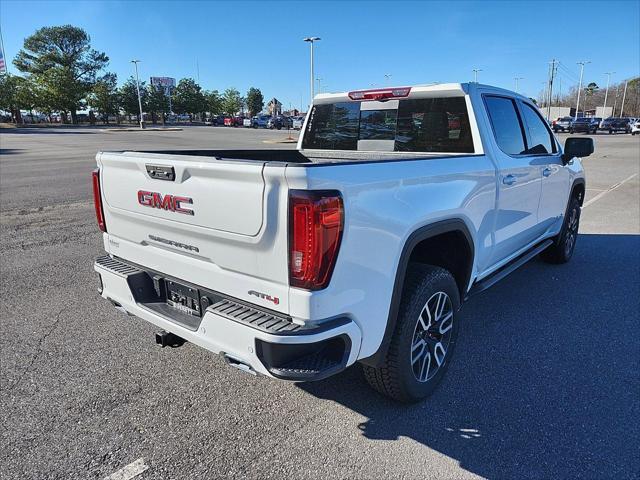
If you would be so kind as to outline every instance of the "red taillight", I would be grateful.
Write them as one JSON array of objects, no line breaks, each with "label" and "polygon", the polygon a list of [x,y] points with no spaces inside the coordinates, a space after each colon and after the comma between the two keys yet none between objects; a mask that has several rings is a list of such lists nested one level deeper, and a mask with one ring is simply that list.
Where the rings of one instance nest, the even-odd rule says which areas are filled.
[{"label": "red taillight", "polygon": [[340,244],[344,218],[344,212],[342,198],[338,191],[315,191],[291,190],[289,198],[289,274],[291,286],[312,290],[322,289],[328,285],[336,260]]},{"label": "red taillight", "polygon": [[101,197],[100,180],[100,172],[98,168],[92,172],[93,193],[94,199],[95,212],[98,225],[99,228],[102,232],[106,232],[106,227]]},{"label": "red taillight", "polygon": [[373,100],[377,101],[395,98],[403,98],[408,96],[411,90],[411,87],[398,87],[394,88],[374,89],[369,90],[353,91],[348,93],[349,98],[353,100]]}]

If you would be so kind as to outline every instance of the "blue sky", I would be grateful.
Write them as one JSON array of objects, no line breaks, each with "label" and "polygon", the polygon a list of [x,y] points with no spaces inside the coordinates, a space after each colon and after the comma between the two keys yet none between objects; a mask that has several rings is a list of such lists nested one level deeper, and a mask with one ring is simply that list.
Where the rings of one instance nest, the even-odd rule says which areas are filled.
[{"label": "blue sky", "polygon": [[615,71],[612,83],[640,73],[640,0],[602,2],[577,1],[421,2],[296,2],[78,1],[24,1],[0,0],[0,22],[7,60],[13,59],[26,37],[42,26],[69,24],[81,26],[91,35],[94,48],[106,52],[110,58],[108,70],[117,73],[120,83],[133,73],[129,59],[140,58],[141,76],[147,80],[149,76],[197,77],[197,64],[202,88],[222,90],[234,86],[244,94],[251,85],[260,88],[266,98],[277,97],[286,107],[309,102],[309,47],[301,38],[310,35],[323,37],[316,45],[316,77],[322,77],[323,91],[340,91],[384,85],[386,72],[392,75],[390,83],[396,85],[472,80],[472,68],[481,68],[480,82],[514,89],[514,77],[520,77],[520,92],[536,97],[546,80],[549,63],[554,57],[562,62],[560,72],[563,90],[577,81],[579,60],[592,60],[585,68],[585,80],[605,85],[604,72]]}]

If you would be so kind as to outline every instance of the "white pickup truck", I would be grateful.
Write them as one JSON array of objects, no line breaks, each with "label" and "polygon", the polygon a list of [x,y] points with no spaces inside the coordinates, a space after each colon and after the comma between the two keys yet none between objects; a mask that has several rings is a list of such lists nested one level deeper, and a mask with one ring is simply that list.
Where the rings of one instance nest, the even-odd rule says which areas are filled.
[{"label": "white pickup truck", "polygon": [[574,249],[586,184],[580,158],[593,153],[592,138],[568,138],[563,149],[533,103],[514,92],[474,83],[376,89],[316,96],[301,133],[297,150],[228,150],[99,152],[93,178],[95,210],[107,254],[95,261],[102,296],[123,311],[148,321],[162,329],[156,336],[158,343],[176,345],[186,340],[223,356],[229,364],[245,371],[293,381],[320,380],[360,361],[372,387],[399,401],[416,401],[428,396],[439,383],[450,362],[459,327],[459,308],[472,293],[481,292],[538,254],[554,264],[569,261]]}]

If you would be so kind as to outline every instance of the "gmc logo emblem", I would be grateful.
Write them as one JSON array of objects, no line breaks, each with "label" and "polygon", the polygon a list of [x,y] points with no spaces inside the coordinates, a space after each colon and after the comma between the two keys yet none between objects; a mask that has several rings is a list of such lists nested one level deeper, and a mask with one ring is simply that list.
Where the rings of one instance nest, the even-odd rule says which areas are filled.
[{"label": "gmc logo emblem", "polygon": [[193,204],[193,198],[170,195],[168,194],[163,196],[161,193],[140,190],[137,194],[138,198],[138,203],[141,205],[165,210],[188,215],[194,215],[194,211],[191,209],[182,207],[182,204]]}]

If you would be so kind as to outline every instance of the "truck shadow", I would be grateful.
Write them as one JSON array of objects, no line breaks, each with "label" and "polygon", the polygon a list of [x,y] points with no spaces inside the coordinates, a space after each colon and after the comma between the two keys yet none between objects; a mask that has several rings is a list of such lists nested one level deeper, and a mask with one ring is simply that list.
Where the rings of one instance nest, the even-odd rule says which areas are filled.
[{"label": "truck shadow", "polygon": [[460,335],[456,355],[442,384],[430,400],[414,405],[397,404],[373,392],[364,381],[358,364],[338,376],[317,383],[299,384],[299,388],[317,397],[334,401],[367,418],[363,422],[351,425],[371,440],[394,440],[405,436],[457,460],[464,469],[487,478],[637,478],[640,407],[639,353],[640,323],[640,235],[580,235],[573,260],[568,265],[554,266],[535,260],[490,290],[470,300],[462,310]]}]

